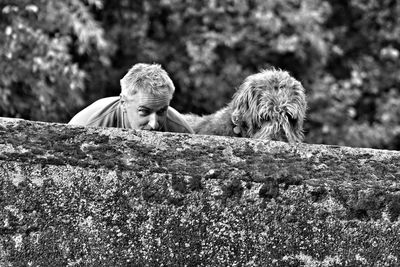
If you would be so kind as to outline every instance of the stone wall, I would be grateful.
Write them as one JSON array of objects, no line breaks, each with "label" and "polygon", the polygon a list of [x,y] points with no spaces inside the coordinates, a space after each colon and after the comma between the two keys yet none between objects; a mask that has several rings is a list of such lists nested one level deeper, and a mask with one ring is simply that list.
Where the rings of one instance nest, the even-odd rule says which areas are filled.
[{"label": "stone wall", "polygon": [[149,132],[108,128],[87,128],[0,118],[0,266],[338,266],[400,266],[400,152],[304,144],[293,146],[279,142],[209,136]]}]

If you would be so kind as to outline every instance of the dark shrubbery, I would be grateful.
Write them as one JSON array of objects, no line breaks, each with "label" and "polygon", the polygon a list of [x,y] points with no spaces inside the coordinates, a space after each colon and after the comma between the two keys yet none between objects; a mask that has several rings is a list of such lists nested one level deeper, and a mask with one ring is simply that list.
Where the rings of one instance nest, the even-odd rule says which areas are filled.
[{"label": "dark shrubbery", "polygon": [[0,20],[0,116],[22,117],[27,119],[65,122],[77,111],[97,98],[119,94],[119,80],[134,62],[159,62],[168,71],[177,88],[173,104],[180,112],[211,113],[226,104],[245,77],[264,68],[274,67],[285,69],[302,82],[307,91],[310,108],[306,125],[306,142],[393,149],[400,149],[400,65],[399,61],[400,39],[400,4],[395,1],[361,0],[339,1],[295,0],[275,1],[253,0],[198,1],[172,0],[117,1],[107,0],[74,0],[65,4],[55,0],[0,0],[1,15]]},{"label": "dark shrubbery", "polygon": [[54,0],[0,0],[0,116],[21,117],[27,119],[49,121],[67,121],[79,107],[86,104],[82,94],[85,87],[85,79],[91,74],[84,70],[75,59],[84,55],[91,58],[90,62],[100,61],[105,66],[109,60],[107,56],[108,43],[104,38],[103,30],[93,18],[88,9],[88,3],[78,0],[65,2]]}]

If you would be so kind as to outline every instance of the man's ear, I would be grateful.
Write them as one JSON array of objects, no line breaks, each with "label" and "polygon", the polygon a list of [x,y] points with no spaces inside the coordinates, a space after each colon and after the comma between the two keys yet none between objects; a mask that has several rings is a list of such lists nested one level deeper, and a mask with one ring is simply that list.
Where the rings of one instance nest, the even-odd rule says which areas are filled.
[{"label": "man's ear", "polygon": [[122,79],[124,78],[120,79],[120,89],[121,87],[120,100],[121,102],[125,102],[126,101],[126,97],[124,96],[122,92],[123,92],[124,84],[124,79]]},{"label": "man's ear", "polygon": [[123,111],[124,113],[128,112],[126,110],[126,98],[121,92],[120,97],[120,103]]},{"label": "man's ear", "polygon": [[122,93],[119,95],[120,99],[120,103],[124,105],[126,100],[124,96],[123,97]]}]

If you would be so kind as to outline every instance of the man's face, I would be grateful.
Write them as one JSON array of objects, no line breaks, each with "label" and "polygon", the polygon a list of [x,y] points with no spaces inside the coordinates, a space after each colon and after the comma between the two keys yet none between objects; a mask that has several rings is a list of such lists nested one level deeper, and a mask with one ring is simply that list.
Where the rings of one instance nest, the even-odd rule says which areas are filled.
[{"label": "man's face", "polygon": [[166,120],[167,111],[172,95],[169,93],[158,95],[154,95],[149,93],[143,92],[137,92],[136,94],[128,99],[125,98],[125,100],[123,104],[126,111],[127,119],[131,129],[153,130],[158,131],[162,129],[165,124]]}]

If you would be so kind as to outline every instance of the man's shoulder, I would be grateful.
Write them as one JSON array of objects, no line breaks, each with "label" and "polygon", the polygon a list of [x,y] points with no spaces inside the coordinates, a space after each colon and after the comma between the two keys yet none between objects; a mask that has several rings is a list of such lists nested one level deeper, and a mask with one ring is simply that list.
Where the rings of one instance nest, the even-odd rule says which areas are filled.
[{"label": "man's shoulder", "polygon": [[114,121],[115,119],[113,115],[117,110],[119,101],[119,97],[108,97],[97,100],[93,103],[78,113],[73,117],[69,123],[70,124],[86,126],[96,126],[111,127],[115,125]]},{"label": "man's shoulder", "polygon": [[93,106],[102,107],[112,104],[113,104],[119,101],[119,97],[115,96],[113,97],[107,97],[99,99],[92,103],[89,107]]},{"label": "man's shoulder", "polygon": [[171,107],[169,107],[167,113],[167,131],[171,132],[190,133],[194,133],[193,129],[188,124],[178,111]]}]

